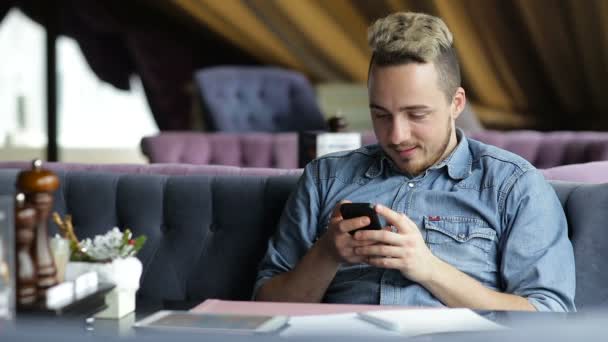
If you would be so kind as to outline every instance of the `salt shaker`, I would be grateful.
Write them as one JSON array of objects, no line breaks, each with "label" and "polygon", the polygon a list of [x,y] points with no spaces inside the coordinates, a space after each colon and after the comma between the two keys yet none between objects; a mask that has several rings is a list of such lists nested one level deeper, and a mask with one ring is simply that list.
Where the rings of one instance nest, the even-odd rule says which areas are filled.
[{"label": "salt shaker", "polygon": [[25,202],[25,196],[22,192],[16,195],[15,208],[15,223],[17,251],[16,265],[17,283],[17,305],[20,307],[29,307],[35,304],[37,297],[37,276],[34,245],[36,224],[36,210]]}]

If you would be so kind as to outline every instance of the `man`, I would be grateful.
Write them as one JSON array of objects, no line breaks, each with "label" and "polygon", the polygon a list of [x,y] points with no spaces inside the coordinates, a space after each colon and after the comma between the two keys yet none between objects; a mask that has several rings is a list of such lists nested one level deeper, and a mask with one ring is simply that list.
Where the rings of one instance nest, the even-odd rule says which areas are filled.
[{"label": "man", "polygon": [[[295,192],[288,201],[278,229],[261,264],[254,293],[256,300],[307,302],[340,302],[347,303],[467,307],[476,309],[507,310],[574,311],[575,278],[573,250],[567,236],[567,223],[561,206],[553,190],[536,169],[523,159],[506,151],[469,139],[453,123],[466,104],[465,90],[460,86],[460,73],[450,31],[440,18],[418,13],[397,13],[379,20],[369,28],[368,38],[373,54],[370,64],[368,84],[372,121],[379,144],[319,158],[307,166]],[[377,203],[375,210],[388,223],[384,230],[361,230],[352,235],[348,233],[370,223],[367,217],[342,219],[339,208],[344,201]]]}]

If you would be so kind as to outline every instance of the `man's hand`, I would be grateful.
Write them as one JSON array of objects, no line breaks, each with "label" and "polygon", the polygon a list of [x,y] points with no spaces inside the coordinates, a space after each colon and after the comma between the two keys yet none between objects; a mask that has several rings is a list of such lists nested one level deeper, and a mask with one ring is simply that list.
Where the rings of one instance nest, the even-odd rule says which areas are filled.
[{"label": "man's hand", "polygon": [[367,263],[373,266],[399,270],[406,278],[422,284],[432,278],[432,273],[437,259],[427,247],[417,226],[404,214],[396,212],[382,205],[376,205],[375,209],[377,213],[384,217],[390,226],[380,230],[368,230],[360,231],[355,234],[355,241],[366,242],[366,246],[359,246],[355,248],[355,256],[362,258]]},{"label": "man's hand", "polygon": [[336,205],[334,209],[326,232],[321,238],[319,242],[323,245],[323,248],[334,261],[338,263],[361,263],[366,261],[366,256],[359,255],[355,254],[355,248],[373,245],[375,241],[365,241],[365,239],[354,239],[349,232],[369,225],[370,221],[367,216],[344,220],[340,212],[340,206],[344,203],[350,203],[350,201],[344,200]]}]

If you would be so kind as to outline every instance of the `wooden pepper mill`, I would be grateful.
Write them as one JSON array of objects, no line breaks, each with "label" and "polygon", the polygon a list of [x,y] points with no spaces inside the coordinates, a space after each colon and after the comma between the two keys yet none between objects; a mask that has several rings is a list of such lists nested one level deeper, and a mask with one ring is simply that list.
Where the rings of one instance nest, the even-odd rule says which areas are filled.
[{"label": "wooden pepper mill", "polygon": [[36,223],[36,210],[25,202],[25,196],[22,192],[16,195],[15,212],[15,222],[17,250],[16,266],[17,282],[17,305],[22,308],[30,307],[35,304],[37,297],[37,277],[34,246]]},{"label": "wooden pepper mill", "polygon": [[17,184],[18,191],[25,193],[27,203],[32,205],[36,210],[36,226],[34,259],[36,263],[37,276],[38,299],[46,298],[46,289],[57,284],[55,263],[50,248],[48,234],[48,225],[50,213],[53,203],[53,193],[59,186],[59,179],[54,173],[48,170],[42,169],[42,162],[39,160],[34,160],[32,170],[23,171],[18,175]]}]

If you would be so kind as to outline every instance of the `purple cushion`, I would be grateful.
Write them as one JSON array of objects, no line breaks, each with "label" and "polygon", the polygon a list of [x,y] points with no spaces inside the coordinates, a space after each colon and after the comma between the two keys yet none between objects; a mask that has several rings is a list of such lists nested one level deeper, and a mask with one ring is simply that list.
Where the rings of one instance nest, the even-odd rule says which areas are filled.
[{"label": "purple cushion", "polygon": [[556,180],[589,183],[608,183],[608,161],[596,161],[598,162],[593,162],[578,164],[565,165],[541,170],[546,179],[551,180]]}]

